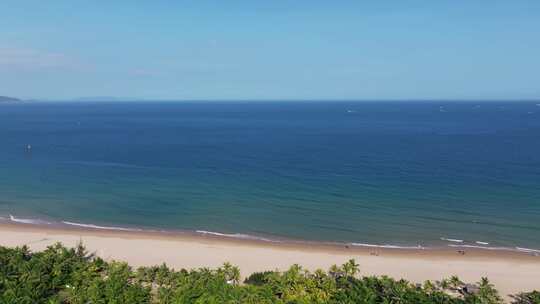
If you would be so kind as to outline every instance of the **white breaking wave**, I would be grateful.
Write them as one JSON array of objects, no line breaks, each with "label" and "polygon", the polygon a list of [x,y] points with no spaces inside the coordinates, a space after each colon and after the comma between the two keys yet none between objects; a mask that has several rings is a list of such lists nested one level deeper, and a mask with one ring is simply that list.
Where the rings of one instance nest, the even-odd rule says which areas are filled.
[{"label": "white breaking wave", "polygon": [[457,239],[453,239],[441,237],[440,239],[444,241],[454,242],[459,243],[463,243],[464,241],[465,240]]},{"label": "white breaking wave", "polygon": [[538,249],[533,249],[520,247],[516,247],[515,246],[516,250],[523,252],[532,253],[540,253],[540,250]]},{"label": "white breaking wave", "polygon": [[477,249],[494,250],[515,251],[529,253],[540,254],[540,250],[538,249],[533,249],[521,247],[513,247],[515,248],[507,247],[490,247],[486,246],[468,245],[456,245],[451,244],[447,245],[450,247],[461,248],[473,248]]},{"label": "white breaking wave", "polygon": [[11,221],[19,223],[28,224],[50,224],[49,222],[37,219],[32,219],[18,218],[10,214],[9,217]]},{"label": "white breaking wave", "polygon": [[66,221],[62,221],[63,224],[88,228],[98,229],[111,230],[131,231],[142,231],[142,229],[137,229],[121,227],[109,226],[101,226],[92,224],[88,224],[78,223]]},{"label": "white breaking wave", "polygon": [[400,249],[425,249],[425,247],[421,246],[422,245],[412,246],[402,246],[386,244],[384,245],[380,245],[364,243],[349,243],[353,246],[366,247],[381,248]]},{"label": "white breaking wave", "polygon": [[218,236],[225,237],[242,239],[257,240],[269,242],[279,242],[281,241],[258,237],[254,236],[245,234],[241,234],[237,233],[233,234],[228,234],[215,232],[202,230],[196,230],[196,232],[202,234]]},{"label": "white breaking wave", "polygon": [[477,241],[474,243],[478,244],[483,245],[489,245],[489,243],[488,242]]},{"label": "white breaking wave", "polygon": [[458,245],[451,244],[447,245],[450,247],[461,248],[472,248],[490,250],[504,250],[509,251],[513,250],[512,248],[504,247],[490,247],[486,246],[470,245]]}]

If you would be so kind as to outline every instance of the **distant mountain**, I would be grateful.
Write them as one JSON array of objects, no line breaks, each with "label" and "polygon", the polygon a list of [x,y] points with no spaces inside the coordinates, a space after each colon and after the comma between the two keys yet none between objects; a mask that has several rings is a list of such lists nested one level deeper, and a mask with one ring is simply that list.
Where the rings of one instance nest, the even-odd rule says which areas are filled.
[{"label": "distant mountain", "polygon": [[91,96],[89,97],[82,97],[72,99],[75,101],[115,101],[119,99],[117,97],[109,96]]},{"label": "distant mountain", "polygon": [[21,99],[10,97],[4,96],[0,96],[0,102],[18,102],[22,101]]},{"label": "distant mountain", "polygon": [[90,97],[81,97],[73,99],[73,101],[79,101],[94,102],[98,101],[102,102],[106,102],[127,101],[142,101],[145,99],[129,97],[124,97],[104,96],[94,96]]}]

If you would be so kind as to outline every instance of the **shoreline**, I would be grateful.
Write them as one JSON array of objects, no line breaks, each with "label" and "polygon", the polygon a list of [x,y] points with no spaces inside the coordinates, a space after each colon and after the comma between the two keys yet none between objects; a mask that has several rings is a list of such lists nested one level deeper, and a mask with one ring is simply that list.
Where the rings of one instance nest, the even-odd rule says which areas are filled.
[{"label": "shoreline", "polygon": [[250,241],[264,245],[265,243],[287,245],[307,246],[314,247],[337,248],[345,247],[348,249],[390,250],[413,251],[465,251],[522,253],[527,255],[540,256],[540,249],[515,246],[511,247],[495,246],[490,246],[491,243],[466,241],[462,240],[442,237],[440,239],[446,245],[399,245],[386,243],[380,244],[340,241],[311,240],[295,239],[292,238],[238,233],[228,233],[200,230],[161,229],[157,228],[143,228],[123,226],[116,226],[113,224],[100,225],[83,223],[60,220],[48,220],[29,218],[20,218],[9,214],[8,217],[0,216],[0,225],[9,224],[28,226],[35,226],[59,230],[83,230],[110,232],[127,232],[143,234],[150,234],[155,237],[161,235],[171,237],[177,236],[198,238],[205,237],[230,241]]},{"label": "shoreline", "polygon": [[540,263],[540,255],[533,249],[529,251],[520,251],[509,248],[500,249],[498,248],[488,249],[481,247],[467,247],[467,245],[456,245],[450,244],[446,247],[419,247],[409,246],[375,245],[368,244],[362,245],[354,245],[347,243],[294,240],[270,240],[258,237],[248,238],[243,238],[225,234],[205,231],[158,230],[122,228],[109,229],[98,226],[100,228],[65,225],[24,223],[0,220],[0,234],[6,231],[17,232],[38,232],[53,235],[76,235],[82,237],[119,238],[130,240],[154,240],[172,242],[193,242],[205,244],[210,243],[229,245],[230,244],[241,247],[256,247],[274,249],[299,250],[307,250],[314,252],[344,254],[367,254],[375,256],[381,255],[390,256],[417,257],[444,258],[459,256],[465,256],[460,251],[464,251],[467,258],[492,259],[508,259],[532,261]]},{"label": "shoreline", "polygon": [[5,222],[0,224],[0,245],[11,247],[27,245],[34,251],[42,250],[58,241],[71,248],[81,240],[89,251],[107,260],[116,260],[128,262],[132,267],[158,265],[164,263],[176,269],[209,267],[214,268],[228,262],[239,267],[243,278],[254,272],[270,270],[285,270],[293,264],[298,264],[307,269],[314,270],[318,268],[327,269],[334,264],[342,264],[353,257],[360,265],[361,275],[386,275],[398,279],[403,278],[415,283],[422,283],[426,280],[439,280],[455,275],[459,276],[463,281],[473,283],[479,281],[483,277],[488,277],[500,292],[502,296],[540,288],[540,257],[522,252],[474,249],[466,249],[462,255],[454,248],[417,250],[386,248],[375,248],[313,243],[264,242],[265,241],[183,233],[108,230],[78,227],[63,227]]},{"label": "shoreline", "polygon": [[537,250],[529,251],[518,251],[511,248],[503,249],[494,248],[489,249],[448,244],[452,247],[425,247],[382,245],[351,245],[351,243],[341,243],[295,240],[271,240],[256,237],[250,238],[243,238],[219,233],[203,231],[186,231],[134,229],[129,228],[121,229],[113,229],[63,225],[7,222],[0,221],[0,231],[27,232],[42,232],[53,235],[60,234],[86,236],[94,236],[108,238],[116,238],[146,240],[174,241],[207,242],[222,244],[233,244],[239,246],[253,246],[265,248],[275,248],[304,250],[308,249],[312,251],[323,252],[342,253],[346,254],[367,253],[371,254],[376,253],[388,255],[444,257],[462,255],[459,251],[464,251],[471,258],[494,258],[517,259],[529,259],[540,262],[540,254],[535,254]]}]

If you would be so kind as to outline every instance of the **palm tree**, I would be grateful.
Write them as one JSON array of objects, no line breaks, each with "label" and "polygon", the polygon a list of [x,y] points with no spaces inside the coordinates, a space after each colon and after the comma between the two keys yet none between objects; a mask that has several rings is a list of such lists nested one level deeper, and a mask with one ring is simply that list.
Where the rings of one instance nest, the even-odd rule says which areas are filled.
[{"label": "palm tree", "polygon": [[435,284],[434,284],[429,280],[428,280],[424,282],[423,287],[424,291],[429,292],[427,293],[431,293],[438,290],[437,289],[437,288]]},{"label": "palm tree", "polygon": [[497,291],[494,287],[494,285],[489,282],[488,278],[484,277],[482,277],[480,282],[479,283],[479,287],[478,298],[480,298],[481,303],[487,303],[492,304],[503,303],[502,299],[499,295]]},{"label": "palm tree", "polygon": [[345,276],[350,277],[354,277],[358,272],[359,274],[359,264],[356,263],[354,259],[350,259],[349,261],[342,265],[343,273],[344,271]]},{"label": "palm tree", "polygon": [[336,265],[332,265],[329,270],[329,275],[335,279],[336,279],[343,276],[343,272],[341,268],[342,267],[340,267]]},{"label": "palm tree", "polygon": [[226,281],[233,284],[234,285],[238,285],[238,284],[240,280],[240,271],[238,267],[234,266],[228,262],[223,263],[223,271]]},{"label": "palm tree", "polygon": [[457,290],[458,290],[462,287],[464,283],[456,276],[455,275],[450,277],[449,283],[452,289]]}]

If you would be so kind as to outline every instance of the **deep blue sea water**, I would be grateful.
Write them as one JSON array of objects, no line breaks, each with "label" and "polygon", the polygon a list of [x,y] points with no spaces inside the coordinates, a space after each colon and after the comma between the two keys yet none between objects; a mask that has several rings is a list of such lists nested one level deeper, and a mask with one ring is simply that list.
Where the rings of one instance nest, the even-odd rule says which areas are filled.
[{"label": "deep blue sea water", "polygon": [[[540,248],[540,106],[533,102],[211,102],[42,103],[0,104],[0,216],[56,222],[64,221],[107,226],[210,231],[231,234],[237,233],[276,238],[416,246],[459,244],[513,247]],[[459,239],[464,243],[447,242],[440,238]]]}]

